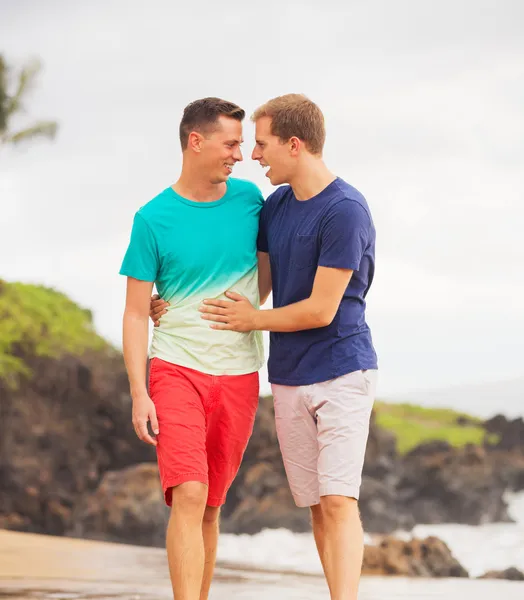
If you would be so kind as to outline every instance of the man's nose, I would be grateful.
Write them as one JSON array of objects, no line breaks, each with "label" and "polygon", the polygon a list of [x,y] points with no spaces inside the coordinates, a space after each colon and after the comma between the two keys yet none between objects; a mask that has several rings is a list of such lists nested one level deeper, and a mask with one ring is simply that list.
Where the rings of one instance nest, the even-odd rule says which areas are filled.
[{"label": "man's nose", "polygon": [[243,161],[243,156],[241,151],[240,148],[236,147],[234,152],[233,154],[233,158],[237,161]]}]

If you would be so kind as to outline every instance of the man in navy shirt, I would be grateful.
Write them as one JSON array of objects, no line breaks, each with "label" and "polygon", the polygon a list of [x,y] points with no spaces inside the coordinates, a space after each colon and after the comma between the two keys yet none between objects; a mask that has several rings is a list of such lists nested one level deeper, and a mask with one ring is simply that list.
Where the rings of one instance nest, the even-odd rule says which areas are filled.
[{"label": "man in navy shirt", "polygon": [[272,285],[274,309],[258,310],[245,298],[233,292],[227,294],[231,301],[208,299],[201,308],[203,318],[213,321],[212,328],[239,331],[266,330],[271,332],[268,370],[274,398],[277,431],[287,476],[296,504],[311,507],[314,536],[333,600],[356,599],[363,555],[363,533],[357,505],[370,417],[375,394],[377,361],[365,315],[365,298],[373,279],[374,267],[375,229],[366,200],[356,189],[330,172],[322,160],[325,133],[324,118],[319,108],[304,95],[290,94],[269,101],[255,112],[256,144],[252,158],[268,169],[267,176],[273,185],[282,185],[267,199],[261,214],[258,243],[261,290]]}]

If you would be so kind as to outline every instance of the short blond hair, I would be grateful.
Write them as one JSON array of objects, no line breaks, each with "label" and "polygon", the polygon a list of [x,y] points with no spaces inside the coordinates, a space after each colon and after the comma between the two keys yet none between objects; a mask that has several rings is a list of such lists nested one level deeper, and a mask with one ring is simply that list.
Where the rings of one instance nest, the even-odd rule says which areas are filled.
[{"label": "short blond hair", "polygon": [[322,155],[326,135],[324,117],[322,112],[318,106],[303,94],[287,94],[270,100],[258,108],[250,118],[255,122],[261,118],[266,117],[271,118],[271,133],[286,142],[292,137],[297,137],[305,143],[307,149],[313,154]]}]

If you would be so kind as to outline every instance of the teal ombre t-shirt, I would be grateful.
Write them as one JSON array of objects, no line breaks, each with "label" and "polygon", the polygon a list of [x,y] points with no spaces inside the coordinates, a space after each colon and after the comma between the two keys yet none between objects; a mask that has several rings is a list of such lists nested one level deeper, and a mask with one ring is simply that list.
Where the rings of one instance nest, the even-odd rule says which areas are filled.
[{"label": "teal ombre t-shirt", "polygon": [[154,282],[161,297],[170,303],[166,314],[161,317],[159,327],[155,327],[149,356],[213,375],[233,375],[251,373],[259,370],[264,360],[261,332],[244,333],[211,329],[209,321],[203,320],[198,309],[205,298],[227,299],[224,294],[230,289],[248,298],[254,306],[259,307],[258,276],[256,246],[260,213],[264,199],[258,187],[249,181],[230,178],[227,183],[227,191],[221,199],[213,202],[195,202],[181,197],[170,186],[140,209],[135,216],[129,245],[119,273],[139,280]]}]

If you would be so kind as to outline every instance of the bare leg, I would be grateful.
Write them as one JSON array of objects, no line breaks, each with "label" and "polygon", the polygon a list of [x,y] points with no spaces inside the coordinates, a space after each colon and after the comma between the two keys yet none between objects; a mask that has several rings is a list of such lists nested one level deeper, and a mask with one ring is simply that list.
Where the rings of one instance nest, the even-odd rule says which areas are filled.
[{"label": "bare leg", "polygon": [[324,559],[324,524],[321,505],[318,504],[310,507],[311,512],[313,532],[316,545],[324,573],[326,574]]},{"label": "bare leg", "polygon": [[208,487],[203,483],[191,481],[173,488],[172,508],[167,531],[167,549],[170,573],[174,596],[178,600],[198,600],[202,584],[204,568],[204,546],[202,532],[202,522],[208,494]]},{"label": "bare leg", "polygon": [[321,505],[324,528],[324,567],[331,595],[331,600],[357,600],[358,589],[363,559],[363,531],[356,499],[334,495],[321,497]]},{"label": "bare leg", "polygon": [[203,578],[200,594],[200,600],[207,600],[211,584],[215,566],[219,533],[219,521],[220,507],[206,506],[203,518],[202,527],[202,531],[205,553],[205,560]]}]

